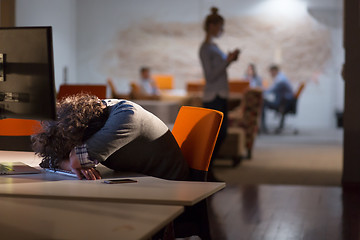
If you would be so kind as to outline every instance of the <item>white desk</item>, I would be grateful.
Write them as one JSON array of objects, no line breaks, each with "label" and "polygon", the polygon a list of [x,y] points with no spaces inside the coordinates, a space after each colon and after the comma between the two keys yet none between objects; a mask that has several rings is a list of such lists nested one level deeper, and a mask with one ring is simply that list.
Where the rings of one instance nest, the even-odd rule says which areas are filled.
[{"label": "white desk", "polygon": [[[158,204],[167,205],[175,205],[192,206],[225,187],[225,183],[205,182],[170,181],[148,176],[138,177],[129,177],[132,179],[137,179],[138,183],[112,184],[104,184],[102,180],[91,181],[81,180],[72,180],[72,178],[66,177],[56,174],[48,174],[38,174],[22,176],[0,176],[0,196],[34,197],[35,198],[39,197],[71,199],[76,199],[80,200],[89,199],[101,201],[112,201],[126,203]],[[25,152],[8,152],[0,151],[0,162],[4,159],[15,161],[21,161],[30,165],[35,166],[40,162],[40,159],[34,159],[33,153]],[[64,179],[61,181],[52,181],[54,180]]]},{"label": "white desk", "polygon": [[138,183],[110,184],[104,184],[102,180],[91,181],[83,180],[69,180],[45,182],[12,183],[14,178],[2,177],[0,187],[0,196],[37,197],[76,199],[89,199],[101,201],[113,201],[125,203],[159,204],[168,205],[175,205],[192,206],[225,187],[225,183],[216,183],[169,181],[151,177],[134,177],[130,179],[137,179]]},{"label": "white desk", "polygon": [[102,202],[72,201],[48,199],[7,198],[3,196],[0,200],[0,210],[1,214],[0,221],[0,238],[3,239],[82,239],[125,239],[129,240],[136,239],[148,239],[173,220],[183,212],[183,207],[179,206],[171,206],[128,204]]},{"label": "white desk", "polygon": [[[137,183],[113,184],[106,184],[101,180],[92,181],[78,180],[57,174],[44,173],[27,175],[0,176],[0,228],[7,239],[24,239],[24,236],[29,236],[29,239],[105,239],[120,239],[145,239],[150,237],[175,218],[183,211],[183,207],[175,205],[192,206],[216,192],[225,187],[225,183],[170,181],[146,176],[126,175],[127,178],[137,179]],[[40,159],[30,152],[14,152],[0,151],[0,162],[14,162],[19,161],[35,167],[40,163]],[[46,228],[43,232],[36,230]],[[67,232],[63,229],[73,229]]]}]

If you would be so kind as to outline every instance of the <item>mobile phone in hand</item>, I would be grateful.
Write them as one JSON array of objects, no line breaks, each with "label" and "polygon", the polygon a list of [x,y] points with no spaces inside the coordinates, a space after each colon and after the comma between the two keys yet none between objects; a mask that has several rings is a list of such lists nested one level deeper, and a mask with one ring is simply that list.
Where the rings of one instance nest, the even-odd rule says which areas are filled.
[{"label": "mobile phone in hand", "polygon": [[111,180],[104,180],[103,183],[110,184],[114,184],[129,183],[135,183],[138,181],[131,179],[113,179]]},{"label": "mobile phone in hand", "polygon": [[238,57],[241,52],[241,50],[239,49],[235,49],[234,53],[235,55],[235,60],[234,58],[235,62],[238,58]]}]

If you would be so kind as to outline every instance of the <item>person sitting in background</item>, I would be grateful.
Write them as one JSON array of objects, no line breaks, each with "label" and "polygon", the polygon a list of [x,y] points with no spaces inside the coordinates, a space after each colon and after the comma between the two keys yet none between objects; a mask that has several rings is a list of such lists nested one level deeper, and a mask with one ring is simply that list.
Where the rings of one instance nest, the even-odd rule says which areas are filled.
[{"label": "person sitting in background", "polygon": [[261,131],[265,133],[268,131],[266,123],[266,109],[271,109],[279,111],[281,107],[286,107],[287,103],[291,102],[294,98],[294,94],[293,89],[288,79],[285,74],[281,72],[279,66],[275,65],[271,65],[269,69],[270,74],[273,80],[272,85],[264,93],[264,97],[261,126]]},{"label": "person sitting in background", "polygon": [[112,98],[122,99],[145,100],[159,100],[160,98],[160,92],[155,83],[153,79],[150,78],[150,72],[149,68],[145,67],[144,67],[140,69],[140,76],[141,74],[140,84],[133,82],[130,83],[130,90],[129,94],[121,94],[117,91],[113,81],[111,78],[106,79],[111,91]]},{"label": "person sitting in background", "polygon": [[249,83],[251,88],[262,87],[262,80],[258,75],[257,73],[255,64],[252,63],[248,65],[245,75],[245,79],[250,82]]},{"label": "person sitting in background", "polygon": [[33,151],[44,160],[40,165],[67,170],[76,173],[79,179],[84,178],[91,180],[100,179],[101,177],[94,167],[100,163],[111,169],[118,171],[133,172],[171,180],[187,180],[189,176],[189,168],[174,137],[169,129],[160,119],[137,104],[127,100],[100,100],[96,96],[85,94],[79,94],[65,98],[57,103],[57,121],[42,121],[42,132],[32,135]]},{"label": "person sitting in background", "polygon": [[142,93],[145,95],[152,96],[159,96],[160,94],[160,92],[154,80],[151,78],[150,73],[150,68],[146,67],[142,67],[140,70],[140,74],[141,78],[140,80]]}]

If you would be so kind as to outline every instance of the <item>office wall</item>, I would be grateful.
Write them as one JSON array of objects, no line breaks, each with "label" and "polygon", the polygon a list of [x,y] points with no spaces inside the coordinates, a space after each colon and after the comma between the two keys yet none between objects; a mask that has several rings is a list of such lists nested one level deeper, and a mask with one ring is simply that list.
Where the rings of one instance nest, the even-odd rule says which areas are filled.
[{"label": "office wall", "polygon": [[55,78],[56,88],[58,89],[60,84],[63,82],[65,76],[63,71],[65,67],[68,69],[68,82],[76,82],[77,77],[76,58],[76,1],[72,0],[60,0],[62,1],[54,0],[16,0],[16,26],[53,26],[53,39],[55,74]]},{"label": "office wall", "polygon": [[177,88],[184,88],[187,81],[201,79],[202,74],[198,56],[198,48],[203,38],[202,22],[212,5],[218,6],[222,15],[226,17],[225,35],[217,41],[224,52],[239,46],[243,52],[240,60],[229,69],[230,78],[241,78],[248,63],[255,61],[263,78],[268,80],[267,66],[274,61],[280,63],[286,73],[291,79],[296,87],[299,81],[306,81],[307,85],[299,103],[298,115],[288,120],[290,124],[300,127],[331,128],[335,127],[335,110],[343,110],[344,88],[340,73],[344,57],[342,42],[342,5],[340,0],[299,1],[303,3],[311,3],[303,11],[296,10],[303,15],[292,14],[291,9],[286,13],[274,9],[264,6],[265,0],[225,0],[221,1],[189,0],[180,1],[172,0],[154,0],[150,1],[140,0],[105,0],[101,1],[93,0],[16,0],[16,26],[52,25],[54,33],[54,52],[56,84],[57,88],[64,79],[63,68],[68,67],[68,81],[82,83],[104,83],[107,77],[113,77],[120,92],[129,91],[129,82],[138,79],[138,68],[142,65],[149,65],[155,73],[163,72],[174,74]]},{"label": "office wall", "polygon": [[[210,1],[200,0],[196,1],[188,0],[183,1],[167,0],[138,1],[126,0],[119,1],[113,0],[100,1],[92,0],[77,0],[77,29],[79,29],[77,37],[78,82],[103,83],[108,76],[114,79],[119,91],[126,92],[130,81],[138,80],[138,66],[145,65],[152,67],[153,73],[167,73],[174,74],[177,88],[184,88],[187,81],[202,79],[202,74],[198,56],[198,49],[203,37],[202,22],[212,5],[217,5],[222,15],[226,17],[225,34],[217,43],[225,52],[239,46],[243,51],[240,61],[229,68],[230,78],[241,78],[248,63],[253,62],[257,63],[260,73],[264,79],[270,79],[266,69],[271,62],[279,62],[294,84],[295,88],[300,81],[308,82],[299,102],[299,111],[297,116],[289,120],[290,124],[300,127],[317,128],[335,128],[335,109],[343,110],[343,84],[340,74],[343,61],[342,34],[342,11],[340,1],[319,1],[314,5],[301,5],[293,14],[291,8],[287,13],[275,12],[280,9],[269,10],[268,6],[262,6],[266,1],[255,0],[234,1],[236,0]],[[302,15],[294,16],[301,11]]]}]

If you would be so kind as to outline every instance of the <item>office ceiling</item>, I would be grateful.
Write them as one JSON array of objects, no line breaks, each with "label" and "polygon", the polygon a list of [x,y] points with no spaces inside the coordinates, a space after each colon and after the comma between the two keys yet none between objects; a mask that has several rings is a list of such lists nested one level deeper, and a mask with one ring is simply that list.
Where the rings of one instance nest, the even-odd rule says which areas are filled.
[{"label": "office ceiling", "polygon": [[343,0],[302,0],[307,3],[309,7],[318,8],[342,8],[343,2]]}]

